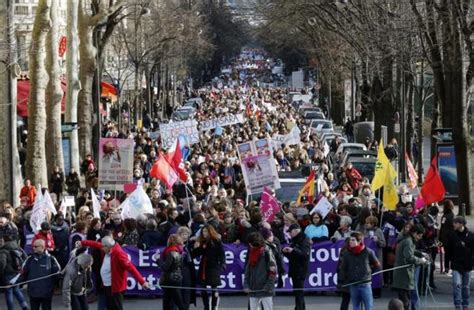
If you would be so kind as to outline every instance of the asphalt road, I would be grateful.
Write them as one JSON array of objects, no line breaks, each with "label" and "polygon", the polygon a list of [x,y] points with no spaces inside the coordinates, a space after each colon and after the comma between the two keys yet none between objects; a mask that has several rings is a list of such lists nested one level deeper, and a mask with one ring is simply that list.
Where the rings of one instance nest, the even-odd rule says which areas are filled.
[{"label": "asphalt road", "polygon": [[[433,298],[430,296],[426,298],[422,297],[422,305],[421,309],[453,309],[451,290],[451,277],[439,274],[437,270],[435,274],[437,289],[433,294]],[[327,293],[328,296],[320,296],[313,293],[307,293],[306,300],[307,309],[312,309],[335,310],[339,308],[341,298],[332,293]],[[124,309],[130,309],[151,310],[162,309],[161,298],[155,298],[148,299],[140,298],[127,298],[124,303]],[[222,296],[219,307],[221,309],[247,309],[247,297],[244,295],[234,295],[232,296]],[[273,298],[275,309],[294,309],[294,298],[289,295],[280,295]],[[396,297],[396,293],[388,288],[383,290],[382,298],[374,300],[375,309],[386,309],[390,299]],[[53,305],[53,309],[62,309],[61,296],[54,296]],[[203,309],[202,303],[201,299],[198,299],[198,306],[189,309]],[[0,299],[0,309],[6,309],[4,298]],[[90,304],[90,310],[96,310],[96,304]]]}]

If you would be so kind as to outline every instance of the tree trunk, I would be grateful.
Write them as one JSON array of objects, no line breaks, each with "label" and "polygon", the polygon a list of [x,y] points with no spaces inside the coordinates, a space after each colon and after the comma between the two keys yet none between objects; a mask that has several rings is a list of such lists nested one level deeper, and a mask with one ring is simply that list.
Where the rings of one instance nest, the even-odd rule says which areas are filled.
[{"label": "tree trunk", "polygon": [[88,154],[92,154],[92,142],[93,124],[92,120],[93,106],[93,100],[92,95],[94,74],[97,66],[96,55],[97,51],[93,43],[93,30],[89,23],[89,17],[85,12],[83,0],[79,0],[78,28],[80,43],[79,47],[80,63],[80,68],[79,72],[81,87],[78,96],[78,105],[81,109],[78,109],[79,141],[79,148],[80,156],[84,157]]},{"label": "tree trunk", "polygon": [[30,89],[28,105],[28,137],[27,150],[26,175],[31,181],[35,185],[41,184],[46,185],[48,180],[47,176],[45,146],[46,119],[45,102],[45,89],[48,82],[48,75],[45,69],[44,61],[46,56],[45,49],[46,36],[51,26],[50,13],[50,8],[51,0],[40,0],[38,3],[35,20],[32,33],[32,38],[29,55],[30,81]]},{"label": "tree trunk", "polygon": [[471,139],[467,114],[469,104],[468,99],[464,97],[465,93],[465,89],[464,78],[469,78],[464,76],[463,63],[463,41],[461,40],[460,33],[457,29],[457,25],[458,21],[453,17],[455,8],[451,2],[450,7],[453,13],[450,19],[450,24],[453,31],[450,38],[451,42],[451,52],[446,59],[451,69],[452,75],[452,80],[446,80],[446,84],[450,86],[452,90],[452,95],[450,100],[452,112],[452,122],[453,138],[456,156],[456,164],[459,198],[459,206],[463,203],[466,205],[466,211],[467,215],[471,214],[472,191],[471,184]]},{"label": "tree trunk", "polygon": [[[81,88],[79,80],[78,69],[78,8],[79,0],[68,0],[67,31],[67,62],[66,66],[67,76],[67,86],[66,111],[65,118],[67,122],[77,123],[78,119],[78,94]],[[69,135],[70,141],[71,168],[78,172],[79,172],[80,166],[78,131],[74,130]]]},{"label": "tree trunk", "polygon": [[[394,135],[394,121],[393,121],[396,110],[393,103],[392,96],[393,74],[393,60],[390,56],[383,60],[381,64],[383,72],[383,85],[378,74],[375,75],[371,93],[374,113],[374,135],[376,140],[379,141],[381,136],[381,126],[383,125],[387,126],[387,136],[389,141]],[[384,141],[386,146],[387,141]]]},{"label": "tree trunk", "polygon": [[[406,102],[407,113],[406,124],[406,138],[405,149],[411,160],[413,162],[417,161],[412,157],[412,143],[416,142],[414,141],[415,131],[415,122],[414,117],[415,113],[414,106],[415,106],[414,101],[414,92],[415,82],[412,74],[406,74],[406,84],[408,87],[408,96]],[[405,156],[402,153],[401,156]]]},{"label": "tree trunk", "polygon": [[4,104],[0,105],[0,143],[0,196],[14,206],[19,206],[19,193],[21,184],[21,177],[16,137],[16,119],[17,115],[16,106],[17,101],[16,96],[16,77],[13,68],[9,63],[16,63],[16,45],[14,32],[10,31],[13,18],[11,1],[0,1],[0,40],[9,44],[3,44],[0,48],[0,71],[5,73],[0,76],[0,97],[4,99]]},{"label": "tree trunk", "polygon": [[46,90],[45,97],[46,101],[47,123],[46,135],[48,143],[48,147],[46,147],[46,151],[47,167],[49,172],[53,171],[55,166],[59,166],[62,171],[64,171],[64,162],[62,144],[61,121],[61,102],[63,94],[60,84],[60,73],[58,51],[59,47],[58,24],[58,0],[51,0],[50,19],[51,17],[51,27],[47,35],[46,46],[47,57],[46,62],[46,70],[49,75],[49,79]]}]

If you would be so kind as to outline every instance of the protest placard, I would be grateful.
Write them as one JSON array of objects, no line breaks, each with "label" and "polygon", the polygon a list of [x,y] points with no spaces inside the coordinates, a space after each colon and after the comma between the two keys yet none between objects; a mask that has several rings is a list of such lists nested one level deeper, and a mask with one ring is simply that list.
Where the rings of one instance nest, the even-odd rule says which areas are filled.
[{"label": "protest placard", "polygon": [[292,145],[299,144],[301,140],[300,137],[301,132],[298,126],[293,126],[289,133],[286,135],[276,134],[272,137],[272,141],[275,148],[279,148],[284,144],[287,146]]},{"label": "protest placard", "polygon": [[317,211],[321,214],[322,218],[324,219],[333,207],[333,206],[328,200],[326,197],[322,197],[316,205],[310,212],[310,214],[312,214]]},{"label": "protest placard", "polygon": [[122,190],[124,184],[132,182],[133,172],[134,144],[133,140],[125,139],[105,138],[101,138],[99,144],[100,144],[99,157],[99,188],[107,190]]},{"label": "protest placard", "polygon": [[197,128],[197,120],[185,120],[185,121],[165,123],[160,123],[160,131],[163,149],[168,149],[176,140],[180,135],[186,137],[187,144],[191,145],[192,144],[199,143],[199,132]]},{"label": "protest placard", "polygon": [[201,121],[199,124],[200,128],[201,131],[205,131],[207,130],[214,129],[217,127],[223,127],[227,126],[241,123],[245,120],[243,114],[230,114],[230,113],[223,116],[210,120]]}]

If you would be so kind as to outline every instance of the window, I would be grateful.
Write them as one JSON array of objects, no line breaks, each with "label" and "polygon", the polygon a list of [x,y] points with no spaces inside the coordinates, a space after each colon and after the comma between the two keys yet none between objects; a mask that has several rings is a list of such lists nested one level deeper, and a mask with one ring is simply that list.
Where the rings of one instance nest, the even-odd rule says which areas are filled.
[{"label": "window", "polygon": [[33,6],[32,9],[32,15],[36,15],[37,6]]},{"label": "window", "polygon": [[29,10],[28,6],[15,6],[15,12],[14,10],[15,15],[28,15],[29,11]]}]

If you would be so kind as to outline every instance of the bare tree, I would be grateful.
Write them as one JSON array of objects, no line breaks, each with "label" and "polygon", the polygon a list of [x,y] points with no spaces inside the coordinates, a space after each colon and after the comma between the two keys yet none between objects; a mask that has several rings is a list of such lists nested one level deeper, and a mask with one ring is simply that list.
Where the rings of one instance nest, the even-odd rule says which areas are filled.
[{"label": "bare tree", "polygon": [[48,180],[47,173],[45,143],[46,122],[45,99],[45,90],[48,80],[48,75],[46,71],[44,62],[46,57],[45,47],[47,34],[51,27],[50,10],[51,4],[51,0],[40,0],[38,3],[35,20],[32,33],[32,41],[29,54],[30,80],[30,89],[28,109],[28,140],[27,147],[26,176],[36,185],[41,184],[46,185]]},{"label": "bare tree", "polygon": [[[66,109],[65,118],[67,122],[77,123],[78,107],[78,94],[81,88],[79,79],[78,54],[78,18],[79,0],[69,0],[67,10],[67,61],[66,65],[67,77],[67,82],[68,88],[66,102]],[[71,155],[71,168],[78,172],[80,168],[79,143],[77,130],[73,130],[70,134],[70,139],[71,147],[70,151]]]},{"label": "bare tree", "polygon": [[59,166],[64,172],[64,162],[62,144],[61,121],[61,104],[63,93],[60,84],[60,78],[59,57],[58,52],[59,46],[58,23],[58,0],[51,0],[50,16],[51,22],[51,26],[46,39],[46,70],[49,75],[49,80],[46,89],[45,97],[46,101],[47,123],[46,136],[47,140],[46,155],[48,171],[52,172],[55,166]]},{"label": "bare tree", "polygon": [[[94,109],[93,105],[94,97],[99,95],[93,93],[94,87],[94,77],[100,76],[97,73],[98,59],[100,60],[103,48],[97,49],[97,46],[104,47],[117,22],[115,19],[121,11],[125,2],[124,0],[114,1],[110,1],[108,5],[98,0],[92,0],[90,11],[86,8],[86,0],[79,0],[78,28],[80,41],[79,47],[80,59],[80,69],[79,73],[80,77],[81,87],[78,98],[78,103],[80,107],[78,115],[79,131],[79,150],[81,156],[92,153],[93,127],[92,114]],[[96,29],[106,27],[101,39],[97,37]],[[96,127],[100,121],[96,118]],[[101,89],[96,89],[97,94]],[[96,87],[101,87],[97,84]]]},{"label": "bare tree", "polygon": [[0,197],[8,201],[15,206],[19,205],[19,195],[21,179],[21,174],[19,170],[19,163],[18,152],[16,144],[16,77],[14,68],[16,63],[16,47],[15,36],[12,25],[13,13],[11,1],[0,1],[0,41],[4,43],[0,47],[0,97],[4,99],[3,104],[0,104],[0,142]]}]

